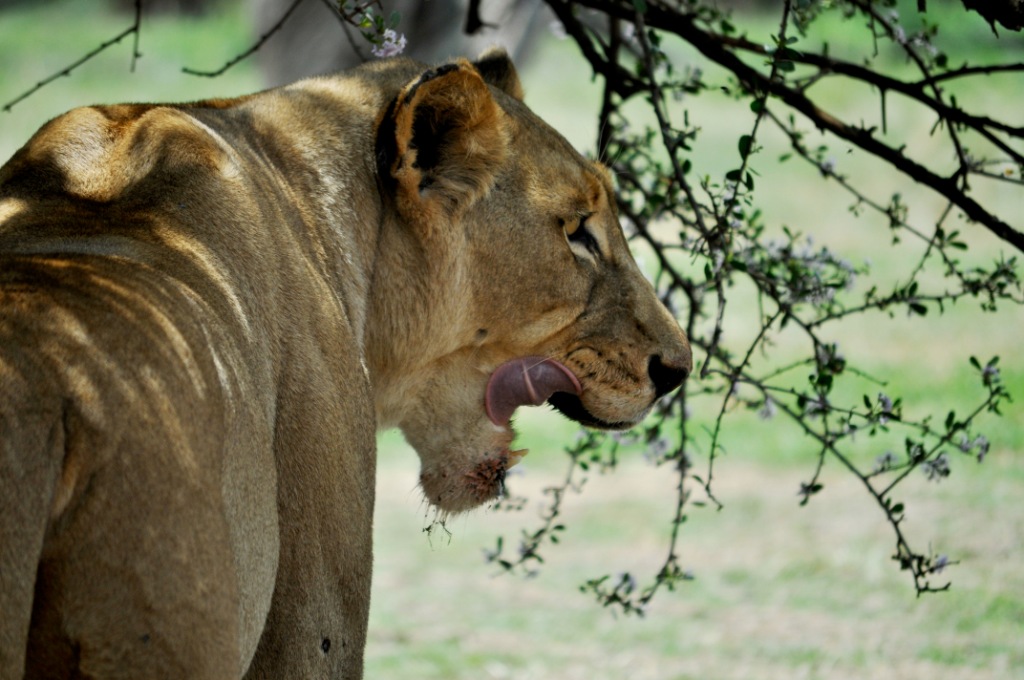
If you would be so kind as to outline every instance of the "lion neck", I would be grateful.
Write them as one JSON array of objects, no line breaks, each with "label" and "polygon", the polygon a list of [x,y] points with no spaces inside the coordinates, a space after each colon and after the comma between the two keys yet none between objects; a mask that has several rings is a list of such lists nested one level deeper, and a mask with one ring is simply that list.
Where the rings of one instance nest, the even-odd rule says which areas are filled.
[{"label": "lion neck", "polygon": [[364,346],[368,372],[373,390],[379,429],[398,426],[406,415],[409,404],[419,400],[436,365],[474,345],[473,327],[469,319],[472,302],[469,287],[461,284],[466,279],[464,259],[458,255],[461,250],[451,237],[445,243],[433,242],[424,243],[409,225],[404,224],[391,213],[382,220],[370,291]]}]

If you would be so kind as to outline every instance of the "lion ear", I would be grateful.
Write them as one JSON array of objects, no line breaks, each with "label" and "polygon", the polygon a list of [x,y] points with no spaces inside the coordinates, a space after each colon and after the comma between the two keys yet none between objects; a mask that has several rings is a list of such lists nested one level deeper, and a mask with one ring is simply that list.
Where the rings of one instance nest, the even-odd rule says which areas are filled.
[{"label": "lion ear", "polygon": [[496,172],[506,157],[508,132],[504,115],[478,71],[465,59],[428,71],[405,87],[393,102],[378,130],[379,159],[382,163],[381,173],[391,180],[398,210],[406,219],[416,223],[430,224],[456,216],[470,206],[491,188]]},{"label": "lion ear", "polygon": [[510,96],[520,101],[524,99],[524,92],[515,67],[507,52],[502,48],[495,47],[487,50],[481,54],[477,61],[473,62],[474,67],[479,71],[485,82],[501,90]]}]

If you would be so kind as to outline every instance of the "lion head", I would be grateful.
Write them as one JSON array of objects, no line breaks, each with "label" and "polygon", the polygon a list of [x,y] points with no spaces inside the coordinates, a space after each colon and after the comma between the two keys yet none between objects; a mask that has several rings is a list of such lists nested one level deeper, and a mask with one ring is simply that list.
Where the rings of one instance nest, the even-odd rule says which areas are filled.
[{"label": "lion head", "polygon": [[568,417],[590,427],[621,430],[639,424],[659,397],[678,387],[693,368],[689,341],[635,264],[619,222],[608,170],[586,159],[524,105],[517,73],[504,52],[491,52],[475,63],[462,60],[423,73],[411,62],[397,62],[389,68],[407,76],[378,121],[376,161],[386,211],[378,247],[365,345],[380,427],[397,425],[421,457],[421,486],[428,501],[444,513],[464,512],[500,495],[506,470],[526,453],[512,448],[511,414],[519,405],[547,403]]}]

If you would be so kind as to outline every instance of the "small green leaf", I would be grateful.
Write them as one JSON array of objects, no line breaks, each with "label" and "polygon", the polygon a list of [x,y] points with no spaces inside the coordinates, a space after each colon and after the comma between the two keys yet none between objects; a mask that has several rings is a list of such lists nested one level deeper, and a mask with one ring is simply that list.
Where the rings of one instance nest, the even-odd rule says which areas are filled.
[{"label": "small green leaf", "polygon": [[745,159],[750,154],[751,150],[752,139],[751,135],[744,134],[739,138],[738,147],[741,157]]}]

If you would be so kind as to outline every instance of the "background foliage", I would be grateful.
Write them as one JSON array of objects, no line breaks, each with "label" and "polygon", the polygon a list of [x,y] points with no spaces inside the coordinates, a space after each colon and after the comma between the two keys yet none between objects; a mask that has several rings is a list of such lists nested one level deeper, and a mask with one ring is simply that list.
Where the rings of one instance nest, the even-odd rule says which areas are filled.
[{"label": "background foliage", "polygon": [[[775,32],[754,37],[728,13],[700,2],[552,0],[548,3],[603,85],[596,149],[620,178],[619,211],[637,243],[652,254],[654,284],[705,356],[699,378],[659,405],[656,416],[631,436],[589,434],[567,452],[574,464],[563,485],[554,489],[545,524],[519,541],[518,556],[509,560],[500,541],[493,558],[506,569],[530,568],[546,541],[557,540],[559,503],[578,469],[614,468],[622,446],[640,444],[654,463],[679,476],[678,493],[667,557],[648,585],[627,572],[597,577],[583,586],[605,605],[640,614],[658,591],[692,578],[676,551],[688,504],[705,503],[721,508],[713,486],[716,459],[726,451],[721,439],[735,413],[748,409],[776,427],[796,427],[818,452],[798,495],[805,506],[824,489],[824,466],[837,465],[858,479],[894,532],[893,561],[910,575],[917,594],[948,588],[945,571],[956,559],[909,536],[903,524],[908,512],[900,486],[915,473],[937,482],[951,475],[955,456],[984,462],[991,442],[975,423],[981,413],[998,413],[1008,398],[998,360],[950,350],[946,360],[970,363],[981,390],[946,394],[939,408],[923,412],[904,407],[904,396],[891,390],[888,378],[862,367],[863,347],[844,344],[844,323],[879,324],[900,315],[926,321],[963,301],[984,313],[1018,312],[1022,295],[1015,252],[1024,249],[1024,236],[1008,223],[978,185],[1002,183],[1019,196],[1024,160],[1019,112],[977,113],[970,98],[972,79],[1004,77],[1019,85],[1024,63],[970,63],[971,54],[950,56],[939,41],[941,25],[925,13],[915,15],[893,2],[783,2]],[[815,183],[836,183],[847,193],[848,224],[860,223],[874,251],[909,242],[909,254],[877,275],[873,264],[815,240],[821,226],[765,216],[756,187],[760,178],[786,162],[808,164],[819,173]],[[724,155],[727,169],[719,174],[695,167],[690,155],[703,125],[690,119],[688,100],[720,89],[748,119]],[[894,172],[896,185],[881,191],[866,186],[837,160],[840,151]],[[912,209],[899,186],[911,180],[935,191],[943,206],[937,211]],[[875,111],[868,114],[837,109],[829,100],[830,86],[854,89]],[[969,244],[986,229],[1008,245],[1011,255],[971,257]],[[927,136],[915,144],[889,126],[903,116],[930,124]],[[828,16],[852,39],[837,44],[823,23]],[[701,54],[693,63],[679,57],[686,46]],[[788,188],[794,199],[810,190],[809,183]],[[709,77],[705,62],[725,72]],[[885,231],[868,232],[879,221]]]}]

